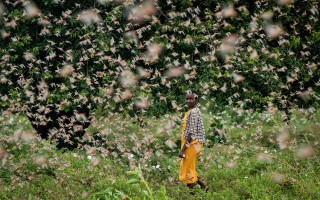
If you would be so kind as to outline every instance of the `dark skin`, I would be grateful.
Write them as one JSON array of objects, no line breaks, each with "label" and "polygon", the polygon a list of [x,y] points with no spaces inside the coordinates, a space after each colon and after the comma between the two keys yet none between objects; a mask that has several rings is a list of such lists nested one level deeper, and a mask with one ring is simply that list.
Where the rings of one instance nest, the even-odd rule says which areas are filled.
[{"label": "dark skin", "polygon": [[[194,108],[196,105],[196,100],[198,99],[196,99],[194,94],[187,94],[186,97],[186,103],[189,108],[190,109]],[[178,155],[179,158],[184,158],[184,152],[187,147],[185,143]],[[189,135],[186,139],[188,142],[189,144],[192,140],[191,135],[190,137]]]},{"label": "dark skin", "polygon": [[[196,106],[197,99],[194,94],[187,94],[186,97],[186,103],[190,110]],[[183,159],[185,157],[184,152],[186,150],[187,146],[185,143],[178,155],[178,157]],[[203,189],[207,191],[208,191],[208,188],[200,177],[198,177],[198,181],[197,182],[201,187]],[[193,184],[187,184],[187,185],[191,190],[195,185],[195,183],[191,183]],[[188,143],[192,142],[192,140],[191,136],[189,136],[185,139],[189,142]]]}]

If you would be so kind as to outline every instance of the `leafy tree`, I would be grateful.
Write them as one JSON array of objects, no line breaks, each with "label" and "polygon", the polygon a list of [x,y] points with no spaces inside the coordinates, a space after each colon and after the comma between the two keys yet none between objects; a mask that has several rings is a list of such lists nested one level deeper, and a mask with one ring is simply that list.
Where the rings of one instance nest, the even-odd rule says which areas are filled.
[{"label": "leafy tree", "polygon": [[248,109],[263,109],[270,102],[289,113],[290,107],[296,105],[303,107],[316,106],[319,98],[319,61],[318,48],[320,39],[318,1],[301,2],[281,1],[190,1],[184,0],[160,1],[110,1],[104,0],[79,2],[73,1],[6,1],[1,3],[0,10],[2,27],[0,43],[1,69],[1,110],[22,111],[26,113],[33,126],[42,137],[59,143],[59,147],[75,148],[84,143],[83,134],[92,121],[92,111],[98,110],[106,115],[119,112],[132,117],[139,121],[139,116],[149,109],[148,114],[158,116],[170,111],[182,109],[184,91],[191,87],[199,92],[205,100],[212,104],[219,104],[221,109],[226,104],[232,104]]}]

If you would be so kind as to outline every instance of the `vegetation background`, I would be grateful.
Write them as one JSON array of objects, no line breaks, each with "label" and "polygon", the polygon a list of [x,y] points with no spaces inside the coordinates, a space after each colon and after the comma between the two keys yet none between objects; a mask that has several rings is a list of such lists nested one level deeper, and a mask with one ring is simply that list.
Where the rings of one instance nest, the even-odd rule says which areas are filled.
[{"label": "vegetation background", "polygon": [[[264,0],[256,1],[198,1],[184,0],[128,1],[121,0],[73,1],[53,0],[35,1],[17,0],[0,1],[0,63],[0,109],[2,114],[0,118],[0,175],[0,199],[232,199],[319,199],[319,132],[319,48],[320,44],[319,2],[314,0],[304,1],[283,0],[271,1]],[[199,171],[205,178],[211,188],[207,194],[197,189],[196,195],[191,197],[185,186],[177,181],[179,162],[176,155],[180,144],[180,120],[185,109],[184,100],[185,90],[193,88],[200,96],[199,104],[204,116],[208,142],[199,163]]]}]

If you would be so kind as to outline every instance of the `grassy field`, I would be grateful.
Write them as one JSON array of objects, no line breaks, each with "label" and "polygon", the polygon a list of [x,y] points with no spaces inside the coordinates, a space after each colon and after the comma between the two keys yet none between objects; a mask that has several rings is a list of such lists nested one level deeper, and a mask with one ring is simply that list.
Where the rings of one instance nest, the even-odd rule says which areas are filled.
[{"label": "grassy field", "polygon": [[[118,116],[97,119],[86,135],[87,140],[92,141],[93,135],[98,134],[102,140],[93,147],[87,145],[78,150],[72,151],[57,150],[47,141],[42,141],[36,137],[27,119],[22,115],[6,115],[1,117],[0,162],[0,199],[320,199],[320,165],[318,153],[319,149],[320,112],[313,110],[295,110],[291,117],[290,123],[283,122],[280,112],[271,113],[243,113],[230,110],[222,113],[203,113],[204,120],[208,139],[212,140],[215,132],[224,133],[227,139],[226,143],[215,143],[211,141],[206,145],[198,163],[198,171],[210,188],[207,194],[199,188],[195,188],[195,195],[191,195],[185,185],[177,180],[179,165],[177,154],[179,149],[180,127],[179,121],[181,114],[166,116],[160,119],[150,118],[145,120],[145,126],[141,128],[131,120]],[[212,123],[219,131],[209,127]]]}]

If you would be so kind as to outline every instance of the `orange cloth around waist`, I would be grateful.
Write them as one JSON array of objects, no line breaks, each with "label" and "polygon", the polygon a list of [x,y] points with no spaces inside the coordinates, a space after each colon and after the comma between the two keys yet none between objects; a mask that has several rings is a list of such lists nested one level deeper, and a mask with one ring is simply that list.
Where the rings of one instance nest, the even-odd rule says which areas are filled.
[{"label": "orange cloth around waist", "polygon": [[[202,144],[197,141],[198,140],[193,140],[193,141],[189,143],[189,147],[186,148],[184,152],[185,157],[180,161],[179,180],[180,180],[188,184],[196,182],[198,179],[196,168],[197,157],[198,157],[202,149]],[[186,141],[184,137],[184,132],[186,125],[186,119],[188,115],[191,110],[190,110],[186,112],[183,120],[183,124],[181,138],[181,148],[182,148]]]}]

